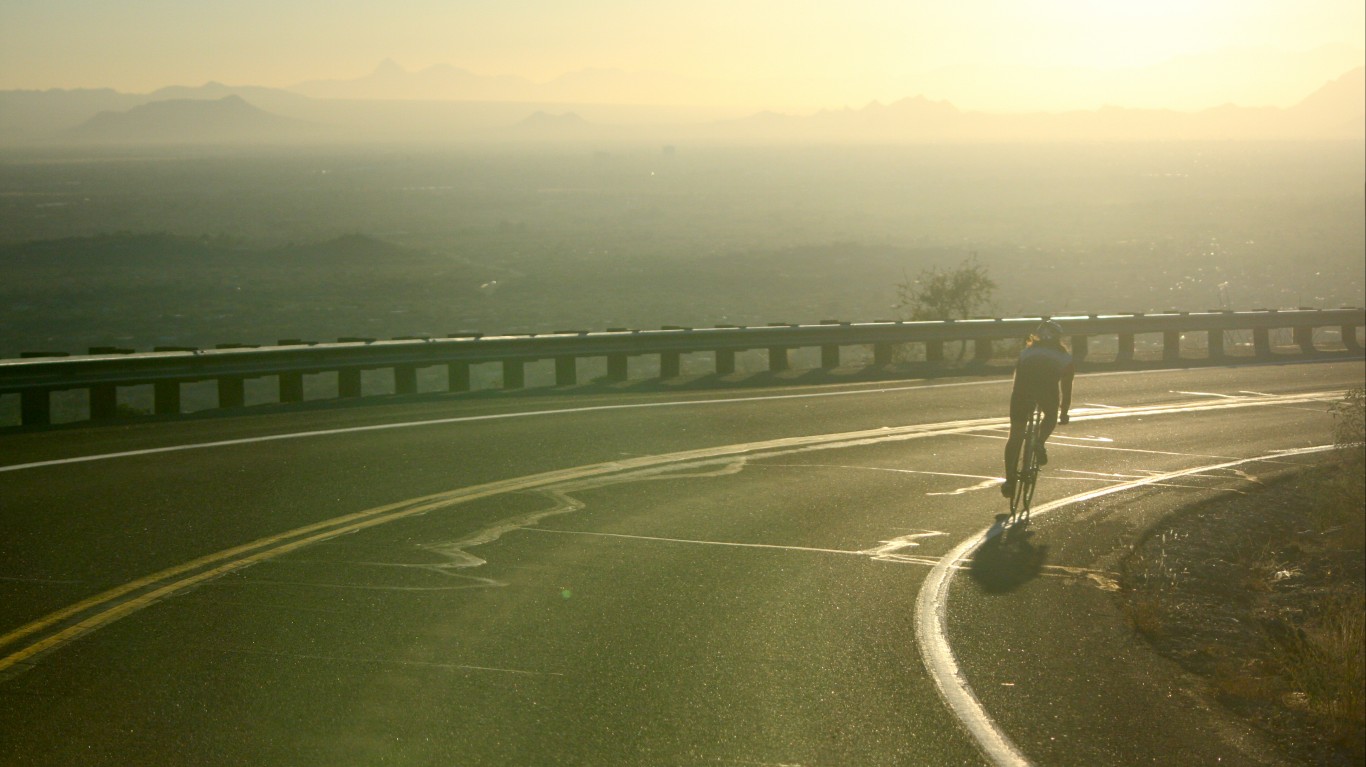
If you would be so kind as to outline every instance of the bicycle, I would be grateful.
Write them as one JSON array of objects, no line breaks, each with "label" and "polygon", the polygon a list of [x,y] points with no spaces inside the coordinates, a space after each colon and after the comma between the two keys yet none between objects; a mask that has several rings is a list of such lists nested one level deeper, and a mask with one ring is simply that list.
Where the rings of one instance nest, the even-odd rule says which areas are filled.
[{"label": "bicycle", "polygon": [[1042,410],[1036,405],[1027,424],[1019,457],[1017,461],[1016,482],[1014,492],[1010,500],[1010,522],[1027,521],[1040,468],[1038,456],[1040,425],[1043,417]]}]

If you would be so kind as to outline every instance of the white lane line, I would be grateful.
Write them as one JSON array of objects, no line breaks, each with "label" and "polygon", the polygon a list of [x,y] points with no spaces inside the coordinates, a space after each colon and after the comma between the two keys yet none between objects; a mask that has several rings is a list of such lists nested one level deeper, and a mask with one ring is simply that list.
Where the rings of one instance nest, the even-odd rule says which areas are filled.
[{"label": "white lane line", "polygon": [[951,491],[941,492],[927,492],[926,496],[940,496],[961,495],[970,492],[988,489],[999,485],[1004,481],[1003,478],[996,478],[994,477],[973,485],[958,488]]},{"label": "white lane line", "polygon": [[947,535],[944,531],[924,531],[899,537],[886,541],[882,541],[880,546],[861,552],[877,561],[885,561],[918,563],[923,562],[924,558],[903,553],[905,550],[920,547],[920,538],[929,538]]},{"label": "white lane line", "polygon": [[[1005,477],[945,472],[940,472],[882,467],[829,464],[781,464],[764,462],[751,464],[752,468],[782,467],[799,468],[815,467],[887,472],[976,479],[983,480],[976,484],[945,492],[927,492],[926,496],[939,496],[958,495],[973,491],[994,487],[1004,482]],[[1148,476],[1146,475],[1122,475],[1105,473],[1096,478],[1086,477],[1055,477],[1062,480],[1107,482],[1119,477]],[[1231,458],[1230,456],[1210,456],[1174,453],[1170,455],[1185,457],[1216,458],[1222,459]],[[1170,484],[1162,486],[1172,487],[1204,489],[1203,486]],[[1148,453],[1159,452],[1133,449],[1112,448],[1117,451]],[[1072,445],[1076,447],[1093,447],[1086,445]],[[1062,470],[1077,473],[1086,473],[1073,470]]]},{"label": "white lane line", "polygon": [[1131,479],[1140,478],[1149,475],[1137,474],[1130,474],[1110,472],[1099,472],[1083,470],[1069,469],[1061,469],[1059,473],[1066,473],[1086,475],[1097,478],[1108,479]]},{"label": "white lane line", "polygon": [[[869,471],[877,471],[934,476],[941,476],[982,480],[975,484],[943,492],[927,492],[926,496],[943,496],[960,495],[997,486],[1004,482],[1005,477],[945,472],[940,472],[882,467],[828,464],[778,464],[765,462],[751,465],[755,467],[778,467],[805,468],[814,467]],[[1081,480],[1081,478],[1061,478]],[[1105,480],[1084,480],[1088,481],[1107,481]]]},{"label": "white lane line", "polygon": [[[950,584],[955,573],[977,548],[1003,531],[999,523],[963,541],[933,566],[917,596],[916,607],[916,634],[923,661],[945,703],[978,743],[979,747],[992,763],[999,766],[1028,767],[1032,764],[994,721],[977,698],[958,664],[947,636],[947,599]],[[1111,494],[1186,476],[1235,467],[1247,463],[1334,450],[1333,444],[1273,452],[1265,455],[1159,474],[1113,485],[1048,503],[1031,510],[1031,518],[1059,508]]]},{"label": "white lane line", "polygon": [[[661,402],[620,404],[489,414],[305,431],[115,452],[0,466],[0,473],[45,467],[183,451],[236,446],[285,440],[449,424],[621,410],[699,406],[751,402],[900,393],[923,389],[960,388],[1011,384],[1010,378],[992,379],[933,384],[918,384],[864,389]],[[1130,408],[1107,405],[1092,405],[1117,414],[1150,408],[1154,414],[1165,412],[1164,405]],[[1107,371],[1077,376],[1083,378],[1143,375],[1161,371]],[[1072,421],[1085,420],[1088,416],[1074,414]],[[1090,418],[1107,417],[1109,412],[1089,416]],[[1310,364],[1306,363],[1277,362],[1264,364]],[[1264,366],[1251,363],[1242,367]],[[1216,397],[1230,397],[1230,395],[1208,395]],[[1292,398],[1298,395],[1279,395]]]},{"label": "white lane line", "polygon": [[843,550],[783,545],[700,540],[586,531],[559,530],[546,528],[527,527],[520,531],[525,532],[640,540],[658,542],[742,548],[769,549],[777,550],[831,554],[867,556],[869,552],[863,551]]},{"label": "white lane line", "polygon": [[[1093,445],[1062,442],[1053,442],[1059,434],[1055,433],[1049,437],[1048,446],[1056,445],[1079,449],[1087,449],[1120,452],[1126,452],[1184,457],[1227,459],[1233,456],[1224,456],[1186,453],[1121,447],[1105,445]],[[969,432],[964,432],[960,436],[990,439],[1003,441],[1007,439],[1002,429],[1000,434]],[[994,429],[983,429],[979,431],[998,431]]]},{"label": "white lane line", "polygon": [[916,548],[921,545],[918,539],[936,537],[948,534],[941,531],[923,531],[880,542],[879,546],[862,550],[847,550],[774,544],[747,543],[676,538],[590,531],[560,530],[548,528],[527,527],[522,531],[548,534],[582,536],[723,547],[761,549],[868,557],[874,560],[931,565],[939,561],[930,557],[919,557],[906,554],[906,550]]},{"label": "white lane line", "polygon": [[1009,383],[1011,379],[993,379],[989,380],[840,391],[661,402],[606,405],[479,415],[306,431],[115,452],[0,466],[0,472],[5,472],[94,461],[270,442],[284,440],[450,424],[622,410],[681,407],[782,400],[897,393],[921,389],[955,388]]},{"label": "white lane line", "polygon": [[913,474],[975,479],[994,479],[998,481],[1002,478],[983,475],[916,470],[887,467],[808,463],[810,464],[785,464],[765,462],[753,464],[757,468],[776,467],[799,468],[829,468]]}]

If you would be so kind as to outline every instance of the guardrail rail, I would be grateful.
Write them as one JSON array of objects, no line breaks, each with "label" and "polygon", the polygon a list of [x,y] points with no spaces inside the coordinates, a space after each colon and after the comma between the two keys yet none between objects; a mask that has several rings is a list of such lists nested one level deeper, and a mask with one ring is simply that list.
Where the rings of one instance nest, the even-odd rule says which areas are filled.
[{"label": "guardrail rail", "polygon": [[[916,347],[924,367],[949,367],[943,348],[957,341],[972,349],[969,367],[991,362],[996,342],[1022,339],[1043,319],[1037,317],[931,321],[824,322],[810,325],[772,324],[760,327],[664,328],[653,330],[562,331],[548,334],[491,336],[469,333],[440,338],[342,339],[335,343],[285,341],[274,347],[227,345],[213,349],[162,348],[141,354],[124,349],[94,348],[89,355],[60,356],[26,353],[21,358],[0,360],[0,394],[19,394],[21,425],[46,425],[52,422],[51,394],[61,391],[86,390],[90,420],[108,420],[120,415],[119,390],[124,387],[151,385],[155,415],[182,413],[181,385],[205,381],[216,382],[218,408],[244,407],[244,381],[272,377],[278,380],[278,403],[303,402],[305,374],[335,373],[337,398],[363,397],[362,371],[391,369],[393,394],[417,394],[419,369],[445,366],[448,391],[470,391],[472,365],[501,364],[503,389],[524,388],[527,363],[553,359],[555,386],[577,385],[581,359],[605,358],[607,382],[626,382],[630,358],[657,355],[659,379],[678,378],[683,354],[713,354],[715,375],[736,374],[736,354],[751,350],[766,350],[768,371],[790,370],[792,349],[819,348],[821,370],[840,368],[843,349],[872,347],[872,366],[892,365],[898,348]],[[1140,365],[1231,364],[1311,357],[1360,356],[1364,350],[1356,332],[1366,324],[1366,309],[1347,308],[1054,316],[1069,337],[1079,369]],[[1136,353],[1136,336],[1161,334],[1160,353],[1143,360]],[[1114,357],[1101,362],[1087,357],[1097,339],[1114,337]],[[1181,339],[1204,335],[1203,356],[1192,356]],[[1339,336],[1334,344],[1317,344],[1315,331]],[[1273,333],[1289,330],[1290,345],[1273,344]],[[1227,341],[1231,334],[1252,339],[1232,351]]]}]

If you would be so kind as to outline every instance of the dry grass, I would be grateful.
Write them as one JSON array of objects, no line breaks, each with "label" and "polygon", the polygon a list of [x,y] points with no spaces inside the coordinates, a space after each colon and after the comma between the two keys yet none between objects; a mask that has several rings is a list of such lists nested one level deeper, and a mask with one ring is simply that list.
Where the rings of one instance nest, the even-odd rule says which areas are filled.
[{"label": "dry grass", "polygon": [[1366,757],[1366,520],[1362,390],[1357,389],[1334,407],[1334,439],[1339,448],[1329,460],[1249,494],[1221,499],[1176,514],[1137,545],[1125,563],[1120,606],[1132,626],[1160,651],[1206,679],[1212,696],[1272,735],[1292,757],[1314,764],[1362,764]]},{"label": "dry grass", "polygon": [[1361,740],[1366,731],[1366,668],[1363,662],[1363,648],[1366,644],[1366,604],[1359,592],[1355,594],[1329,594],[1320,599],[1304,623],[1269,637],[1280,676],[1288,682],[1289,689],[1284,695],[1284,703],[1306,709],[1333,742],[1361,756]]}]

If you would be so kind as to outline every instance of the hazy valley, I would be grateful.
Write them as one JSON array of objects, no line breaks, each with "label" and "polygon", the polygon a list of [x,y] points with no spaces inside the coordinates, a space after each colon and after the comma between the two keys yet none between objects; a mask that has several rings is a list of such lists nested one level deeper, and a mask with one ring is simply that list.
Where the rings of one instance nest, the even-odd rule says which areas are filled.
[{"label": "hazy valley", "polygon": [[6,329],[0,353],[178,346],[481,332],[885,319],[895,317],[895,284],[929,266],[952,266],[975,254],[997,281],[995,313],[1011,315],[1342,305],[1363,303],[1363,148],[1358,142],[1289,144],[1193,143],[771,148],[696,146],[539,147],[203,150],[7,153],[0,158],[0,321]]}]

